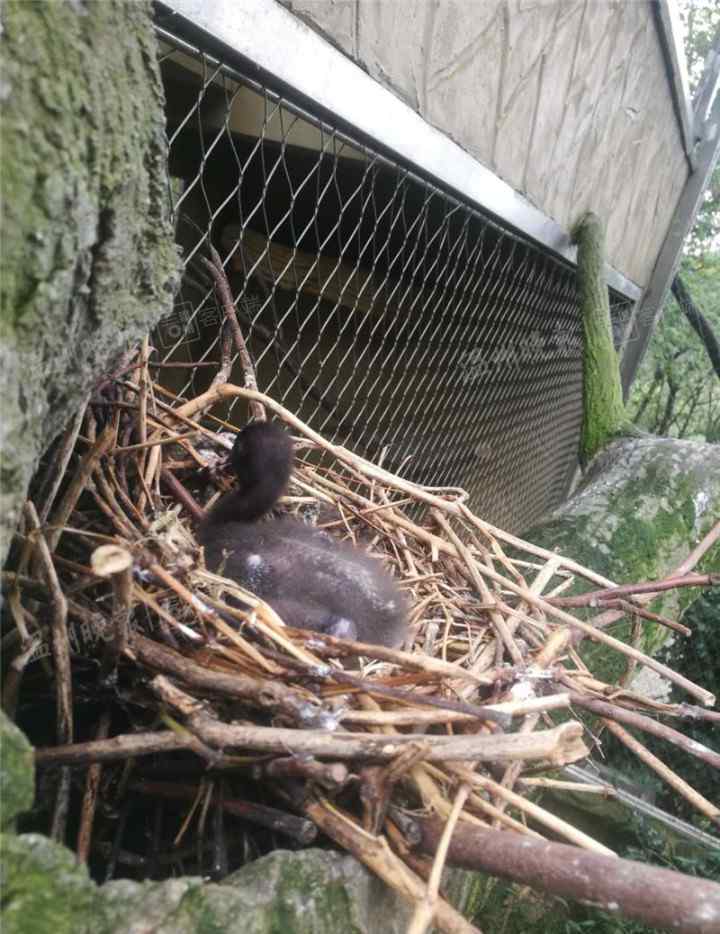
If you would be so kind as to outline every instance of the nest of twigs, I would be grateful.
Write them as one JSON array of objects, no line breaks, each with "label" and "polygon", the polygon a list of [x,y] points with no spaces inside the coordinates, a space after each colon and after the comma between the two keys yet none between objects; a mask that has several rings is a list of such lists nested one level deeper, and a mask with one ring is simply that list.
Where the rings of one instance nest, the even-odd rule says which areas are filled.
[{"label": "nest of twigs", "polygon": [[[420,488],[325,440],[271,399],[220,380],[196,400],[179,401],[151,379],[146,342],[136,359],[128,359],[100,420],[93,405],[77,417],[51,455],[24,515],[10,570],[4,576],[8,597],[10,664],[3,697],[7,711],[36,710],[19,718],[35,742],[50,830],[92,864],[98,877],[198,873],[219,875],[273,846],[303,846],[330,837],[417,905],[413,929],[474,930],[443,899],[438,886],[452,831],[491,832],[509,845],[546,838],[570,843],[602,858],[611,851],[533,801],[538,786],[571,787],[556,771],[587,756],[594,741],[577,716],[589,712],[715,822],[719,811],[649,753],[625,726],[661,735],[695,755],[708,755],[658,719],[705,715],[701,707],[657,703],[626,688],[602,683],[585,665],[578,648],[586,637],[660,673],[705,706],[714,703],[710,693],[606,632],[607,625],[627,614],[684,629],[644,610],[652,586],[618,587],[586,567],[493,527],[469,510],[462,491]],[[401,651],[363,645],[288,629],[269,607],[233,583],[206,570],[192,528],[203,506],[232,481],[217,460],[229,442],[217,433],[232,428],[212,411],[239,397],[281,419],[296,438],[298,458],[286,510],[324,517],[324,526],[381,556],[409,597],[412,608],[409,638]],[[691,573],[696,552],[675,577],[654,588],[704,583]],[[148,826],[128,839],[128,825],[137,823],[137,808]],[[46,644],[50,658],[36,663]],[[27,700],[34,686],[41,699]],[[47,669],[54,675],[49,697]]]}]

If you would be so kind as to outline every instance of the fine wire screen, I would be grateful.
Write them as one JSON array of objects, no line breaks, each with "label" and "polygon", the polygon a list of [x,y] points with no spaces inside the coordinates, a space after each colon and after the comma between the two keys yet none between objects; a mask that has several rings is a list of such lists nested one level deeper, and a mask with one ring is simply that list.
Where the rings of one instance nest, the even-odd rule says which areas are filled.
[{"label": "fine wire screen", "polygon": [[[241,326],[257,370],[258,386],[326,436],[418,482],[433,486],[463,486],[470,494],[470,505],[484,518],[511,531],[523,531],[564,499],[575,466],[582,415],[582,334],[574,269],[389,158],[246,73],[235,62],[223,61],[161,27],[161,69],[166,92],[170,195],[185,271],[173,314],[160,323],[153,340],[162,361],[194,365],[162,370],[167,387],[182,397],[207,389],[218,361],[222,319],[203,258],[212,242],[225,264]],[[632,305],[628,298],[610,293],[616,333]]]}]

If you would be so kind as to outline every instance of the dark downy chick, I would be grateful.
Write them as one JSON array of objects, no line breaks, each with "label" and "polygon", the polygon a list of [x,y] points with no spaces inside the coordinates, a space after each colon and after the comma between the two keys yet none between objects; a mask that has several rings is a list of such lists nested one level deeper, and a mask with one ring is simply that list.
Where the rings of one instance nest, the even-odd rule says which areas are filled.
[{"label": "dark downy chick", "polygon": [[361,551],[289,516],[260,522],[285,491],[292,470],[292,440],[278,424],[256,422],[238,433],[230,459],[238,478],[238,486],[219,500],[197,531],[209,567],[238,582],[270,604],[287,625],[374,644],[397,647],[406,636],[408,611],[405,598],[380,562]]}]

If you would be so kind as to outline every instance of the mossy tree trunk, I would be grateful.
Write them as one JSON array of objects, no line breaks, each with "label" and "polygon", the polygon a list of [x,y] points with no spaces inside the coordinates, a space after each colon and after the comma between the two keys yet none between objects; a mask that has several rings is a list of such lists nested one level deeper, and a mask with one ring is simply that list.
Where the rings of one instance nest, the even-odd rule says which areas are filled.
[{"label": "mossy tree trunk", "polygon": [[584,336],[583,371],[583,426],[580,447],[581,464],[586,465],[613,439],[630,431],[631,427],[624,409],[619,364],[613,343],[608,291],[605,279],[605,237],[603,223],[597,215],[588,212],[574,227],[573,238],[578,245],[578,277]]},{"label": "mossy tree trunk", "polygon": [[164,181],[166,153],[162,93],[149,3],[118,0],[30,3],[8,0],[2,10],[2,52],[4,64],[0,95],[3,142],[2,175],[3,229],[0,353],[3,408],[0,426],[3,554],[39,456],[64,425],[109,362],[170,309],[177,265]]}]

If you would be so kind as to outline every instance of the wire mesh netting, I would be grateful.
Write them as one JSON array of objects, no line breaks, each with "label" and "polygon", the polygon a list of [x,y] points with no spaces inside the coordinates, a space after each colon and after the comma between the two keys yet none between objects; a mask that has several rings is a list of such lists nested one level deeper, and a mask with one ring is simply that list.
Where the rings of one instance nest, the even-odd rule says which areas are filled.
[{"label": "wire mesh netting", "polygon": [[[575,466],[581,420],[582,336],[573,268],[395,162],[227,62],[160,28],[162,73],[166,91],[169,146],[169,188],[185,272],[173,315],[161,321],[153,340],[166,367],[163,383],[179,396],[194,395],[207,388],[220,354],[222,316],[214,296],[212,280],[201,260],[211,242],[222,256],[242,328],[257,370],[258,386],[328,437],[424,485],[466,487],[473,507],[495,524],[516,532],[527,528],[563,499]],[[616,322],[630,311],[629,301],[612,295]]]}]

